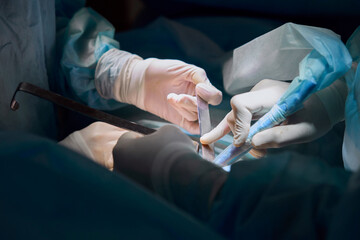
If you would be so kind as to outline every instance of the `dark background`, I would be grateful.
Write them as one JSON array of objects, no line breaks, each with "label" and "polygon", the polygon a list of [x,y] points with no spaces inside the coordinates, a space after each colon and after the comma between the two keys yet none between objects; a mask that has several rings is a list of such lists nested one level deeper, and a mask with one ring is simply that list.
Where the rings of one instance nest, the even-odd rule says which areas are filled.
[{"label": "dark background", "polygon": [[[275,0],[271,1],[263,0],[232,1],[224,0],[122,0],[118,1],[112,0],[87,0],[87,6],[94,9],[113,24],[117,32],[124,32],[143,27],[161,17],[165,17],[173,20],[190,17],[196,17],[200,18],[205,17],[242,17],[273,21],[274,20],[281,23],[292,22],[299,24],[328,28],[340,35],[345,43],[348,38],[360,24],[360,0],[308,0],[304,1],[284,0]],[[311,153],[315,156],[325,159],[335,159],[338,161],[332,162],[328,162],[332,165],[342,166],[341,157],[341,152],[344,129],[344,124],[343,122],[336,125],[333,130],[321,138],[310,143],[299,144],[288,147],[285,149],[304,153]],[[94,119],[90,119],[79,114],[59,108],[61,118],[60,122],[65,122],[59,135],[60,140],[72,132],[85,127],[94,121]],[[130,105],[117,111],[109,112],[118,116],[134,121],[138,121],[143,117],[147,119],[160,120],[156,116],[146,113]],[[214,26],[202,26],[203,30],[210,29]],[[240,45],[236,45],[226,50],[230,50]],[[283,151],[284,149],[274,149],[273,151]],[[227,37],[232,38],[231,34]]]},{"label": "dark background", "polygon": [[122,0],[118,1],[110,0],[88,0],[87,5],[93,8],[109,20],[115,27],[117,31],[123,31],[143,26],[161,16],[173,19],[185,17],[206,16],[225,16],[250,17],[266,19],[278,20],[282,22],[290,22],[321,27],[328,28],[341,35],[344,42],[351,34],[360,23],[360,0],[307,0],[303,1],[285,0],[275,0],[271,1],[265,0],[243,0],[237,1],[215,0]]}]

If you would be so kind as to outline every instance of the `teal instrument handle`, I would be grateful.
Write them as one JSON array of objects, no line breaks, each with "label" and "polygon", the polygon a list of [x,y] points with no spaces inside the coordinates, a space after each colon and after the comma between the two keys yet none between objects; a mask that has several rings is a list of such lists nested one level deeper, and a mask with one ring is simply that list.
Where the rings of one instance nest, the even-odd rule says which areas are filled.
[{"label": "teal instrument handle", "polygon": [[259,132],[277,125],[284,121],[286,119],[285,114],[286,110],[285,108],[276,104],[271,109],[271,110],[258,120],[255,124],[251,126],[248,137],[246,141],[242,146],[238,147],[232,144],[230,145],[215,158],[214,163],[220,166],[225,166],[230,165],[240,160],[240,158],[252,149],[251,139],[255,134]]},{"label": "teal instrument handle", "polygon": [[247,153],[252,149],[252,145],[246,143],[240,147],[237,147],[232,144],[230,145],[224,150],[215,158],[214,163],[222,167],[224,167],[232,164],[240,160],[242,156],[243,156]]}]

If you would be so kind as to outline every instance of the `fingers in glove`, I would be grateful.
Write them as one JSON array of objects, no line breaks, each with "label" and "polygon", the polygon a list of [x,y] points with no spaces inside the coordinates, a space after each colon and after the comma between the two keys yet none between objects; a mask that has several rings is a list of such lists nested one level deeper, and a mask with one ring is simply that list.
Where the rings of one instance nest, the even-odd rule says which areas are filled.
[{"label": "fingers in glove", "polygon": [[265,149],[258,149],[252,148],[249,152],[249,154],[253,156],[255,158],[259,159],[265,157],[265,156],[267,152],[267,150]]},{"label": "fingers in glove", "polygon": [[196,86],[196,91],[199,96],[204,100],[210,104],[215,105],[219,105],[222,100],[222,92],[215,88],[210,82],[206,74],[205,70],[196,66],[192,65],[187,65],[189,66],[189,70],[187,76],[187,80],[193,82]]},{"label": "fingers in glove", "polygon": [[205,70],[196,66],[192,65],[187,65],[189,66],[188,75],[188,80],[194,83],[195,84],[201,83],[205,83],[209,81],[207,76]]},{"label": "fingers in glove", "polygon": [[311,123],[304,122],[300,122],[300,123],[288,125],[282,125],[268,129],[258,133],[254,136],[252,140],[252,144],[258,149],[276,148],[280,148],[288,145],[301,143],[305,142],[310,141],[312,137],[316,134],[316,130]]},{"label": "fingers in glove", "polygon": [[204,83],[200,83],[196,85],[196,93],[205,101],[212,105],[217,105],[221,103],[222,99],[222,92],[217,89],[208,81],[209,82]]},{"label": "fingers in glove", "polygon": [[187,120],[190,121],[196,121],[198,117],[197,114],[197,106],[196,99],[195,97],[184,94],[182,94],[178,95],[174,93],[171,93],[167,96],[167,100],[174,109],[182,116]]},{"label": "fingers in glove", "polygon": [[[289,84],[271,80],[262,80],[253,88],[251,92],[237,95],[232,98],[231,101],[232,110],[216,128],[201,138],[201,142],[205,144],[211,143],[219,139],[231,130],[234,135],[234,146],[241,146],[246,141],[250,128],[251,121],[259,118],[268,111],[272,107],[287,88]],[[203,85],[198,84],[197,91],[200,92]],[[264,154],[258,153],[259,156]]]},{"label": "fingers in glove", "polygon": [[232,114],[232,112],[230,112],[214,129],[209,132],[205,134],[200,138],[200,142],[203,144],[210,144],[220,139],[228,133],[230,132],[230,129],[227,118],[230,113]]},{"label": "fingers in glove", "polygon": [[189,121],[184,118],[183,118],[180,124],[180,126],[187,130],[189,133],[194,134],[200,134],[200,129],[198,121]]}]

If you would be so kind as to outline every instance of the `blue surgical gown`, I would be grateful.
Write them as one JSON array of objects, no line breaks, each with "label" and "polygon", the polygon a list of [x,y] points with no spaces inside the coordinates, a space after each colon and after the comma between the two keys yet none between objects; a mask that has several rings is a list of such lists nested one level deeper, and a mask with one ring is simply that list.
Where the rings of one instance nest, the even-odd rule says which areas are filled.
[{"label": "blue surgical gown", "polygon": [[360,60],[360,27],[355,31],[347,42],[347,47],[355,63],[353,69],[348,72],[345,76],[346,81],[348,86],[348,95],[346,100],[345,111],[345,120],[346,126],[344,135],[344,139],[342,151],[344,163],[345,168],[349,170],[356,171],[360,169],[360,65],[358,64]]},{"label": "blue surgical gown", "polygon": [[22,108],[15,112],[11,111],[9,106],[12,95],[20,82],[29,82],[43,88],[53,90],[94,107],[105,109],[115,109],[123,104],[111,99],[104,99],[97,92],[94,85],[94,74],[97,62],[102,55],[111,48],[119,48],[119,43],[113,39],[114,29],[110,23],[91,9],[85,8],[85,0],[70,1],[64,0],[2,0],[0,10],[0,77],[0,130],[16,130],[54,138],[56,134],[55,119],[53,105],[43,100],[27,94],[18,94],[17,98]]},{"label": "blue surgical gown", "polygon": [[45,136],[51,137],[55,137],[55,123],[53,106],[45,101],[26,94],[19,94],[18,99],[22,109],[13,113],[9,107],[12,96],[18,84],[23,81],[29,82],[44,88],[48,89],[53,82],[55,71],[55,38],[56,34],[55,23],[55,2],[46,0],[2,0],[0,6],[0,64],[0,130],[16,130],[34,133]]}]

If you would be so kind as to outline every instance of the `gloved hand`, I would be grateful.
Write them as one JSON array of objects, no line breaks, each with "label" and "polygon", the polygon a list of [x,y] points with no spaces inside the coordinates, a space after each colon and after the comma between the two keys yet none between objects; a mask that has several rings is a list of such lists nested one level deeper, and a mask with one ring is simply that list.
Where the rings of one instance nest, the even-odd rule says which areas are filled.
[{"label": "gloved hand", "polygon": [[[177,158],[182,155],[191,154],[198,155],[195,151],[194,145],[191,139],[183,133],[176,127],[169,125],[167,125],[160,128],[159,130],[152,134],[139,138],[132,132],[127,133],[120,137],[113,151],[114,159],[114,170],[120,172],[151,190],[153,190],[152,180],[152,171],[157,168],[164,168],[171,163],[172,158]],[[160,166],[154,166],[155,163]],[[156,177],[160,177],[158,173]]]},{"label": "gloved hand", "polygon": [[[197,93],[202,98],[210,104],[215,105],[219,104],[222,99],[222,93],[211,84],[204,70],[198,67],[176,60],[161,60],[154,58],[150,58],[145,60],[135,55],[126,54],[116,49],[112,49],[106,53],[99,61],[97,69],[95,82],[99,93],[105,97],[109,94],[118,101],[132,104],[142,109],[150,112],[162,118],[179,125],[192,133],[199,133],[199,126],[197,120],[197,106],[195,94]],[[123,60],[125,54],[128,59],[121,67],[121,71],[112,70],[120,67],[113,63]],[[113,89],[108,89],[107,84],[102,80],[98,80],[105,78],[110,75],[109,80],[104,81],[113,81],[115,82],[111,85]],[[115,80],[111,77],[112,75],[116,75]]]},{"label": "gloved hand", "polygon": [[[114,147],[118,140],[121,136],[129,131],[114,126],[103,122],[96,122],[83,129],[75,132],[71,134],[59,143],[77,152],[86,156],[94,161],[110,170],[113,170],[113,157],[112,152]],[[133,133],[135,135],[139,136],[139,134]]]},{"label": "gloved hand", "polygon": [[[287,118],[287,120],[280,125],[263,131],[256,134],[252,139],[253,146],[258,149],[277,148],[292,144],[311,141],[323,135],[331,129],[334,124],[343,119],[343,113],[346,95],[346,84],[342,81],[337,79],[333,84],[317,93],[312,95],[308,100],[304,102],[304,107],[300,110]],[[234,146],[241,146],[245,141],[249,132],[251,121],[258,119],[268,111],[274,105],[287,89],[289,83],[271,80],[262,80],[248,93],[241,94],[234,96],[231,100],[232,111],[219,123],[219,125],[210,132],[204,135],[200,140],[203,144],[209,144],[219,139],[231,130],[234,135]]]}]

